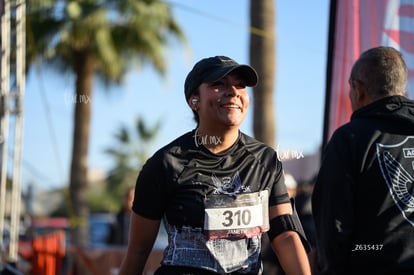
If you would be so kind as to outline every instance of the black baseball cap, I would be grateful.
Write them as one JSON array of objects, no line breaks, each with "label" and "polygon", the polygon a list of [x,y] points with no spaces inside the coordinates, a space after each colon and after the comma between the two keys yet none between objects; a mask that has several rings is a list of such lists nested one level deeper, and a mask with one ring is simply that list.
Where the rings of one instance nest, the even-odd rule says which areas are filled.
[{"label": "black baseball cap", "polygon": [[202,83],[206,83],[213,82],[222,78],[231,72],[238,71],[240,75],[245,81],[247,86],[251,87],[256,85],[258,81],[258,77],[257,73],[251,66],[237,63],[237,62],[230,58],[225,56],[216,56],[214,57],[204,58],[195,64],[193,68],[189,73],[186,78],[184,88],[185,96],[187,101],[193,93]]}]

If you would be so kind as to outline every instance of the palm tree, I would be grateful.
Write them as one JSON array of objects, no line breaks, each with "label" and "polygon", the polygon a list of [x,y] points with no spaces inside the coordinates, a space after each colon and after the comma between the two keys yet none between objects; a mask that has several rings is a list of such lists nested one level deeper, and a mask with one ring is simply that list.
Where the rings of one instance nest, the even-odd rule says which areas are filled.
[{"label": "palm tree", "polygon": [[114,166],[110,169],[107,181],[107,191],[120,199],[124,195],[125,191],[131,187],[131,183],[135,182],[136,177],[145,161],[148,157],[150,144],[158,134],[160,127],[160,122],[157,123],[151,128],[147,126],[142,118],[138,117],[135,122],[134,127],[130,128],[124,125],[121,126],[115,134],[115,144],[105,150],[105,151],[114,161]]},{"label": "palm tree", "polygon": [[[255,139],[256,138],[272,147],[275,147],[275,124],[273,100],[275,76],[275,37],[274,39],[275,27],[274,0],[250,0],[250,23],[251,27],[249,51],[250,51],[250,63],[257,71],[260,77],[259,84],[253,88],[253,127]],[[273,273],[278,270],[278,266],[274,264],[274,261],[268,261],[267,259],[274,259],[275,257],[271,248],[269,240],[265,234],[262,240],[263,248],[262,252],[264,260],[264,274]]]},{"label": "palm tree", "polygon": [[162,75],[166,72],[163,51],[170,38],[177,38],[180,42],[184,41],[184,35],[173,17],[169,6],[161,0],[28,0],[27,27],[27,60],[28,68],[38,58],[42,58],[48,64],[60,69],[73,72],[75,76],[75,101],[73,139],[69,189],[72,213],[72,239],[75,245],[86,246],[88,242],[88,228],[87,219],[89,215],[86,196],[87,182],[87,164],[93,80],[96,75],[107,84],[120,84],[131,64],[135,62],[139,65],[149,63]]},{"label": "palm tree", "polygon": [[275,148],[275,119],[273,101],[275,77],[275,40],[274,36],[275,30],[275,13],[274,0],[250,0],[250,23],[252,27],[252,31],[250,35],[250,63],[257,71],[260,77],[260,82],[253,90],[253,124],[254,136],[259,140]]}]

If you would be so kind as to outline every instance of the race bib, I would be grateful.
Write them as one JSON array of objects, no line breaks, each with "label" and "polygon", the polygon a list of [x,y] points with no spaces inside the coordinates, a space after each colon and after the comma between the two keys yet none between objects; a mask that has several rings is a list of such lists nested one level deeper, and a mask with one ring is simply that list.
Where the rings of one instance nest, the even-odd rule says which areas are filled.
[{"label": "race bib", "polygon": [[257,192],[244,194],[240,194],[236,196],[220,195],[214,195],[210,196],[205,199],[205,209],[204,230],[208,240],[223,238],[250,238],[261,234],[269,230],[268,205],[268,190]]}]

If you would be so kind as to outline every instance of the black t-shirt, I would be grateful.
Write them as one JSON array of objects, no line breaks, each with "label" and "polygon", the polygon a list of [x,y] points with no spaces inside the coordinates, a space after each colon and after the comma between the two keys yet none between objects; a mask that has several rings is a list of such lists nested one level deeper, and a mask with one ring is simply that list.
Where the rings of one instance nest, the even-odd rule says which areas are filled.
[{"label": "black t-shirt", "polygon": [[219,154],[213,154],[201,144],[194,130],[183,135],[159,150],[147,161],[137,179],[133,211],[149,219],[161,219],[165,213],[169,224],[177,226],[189,226],[198,228],[203,227],[204,211],[204,198],[212,194],[223,194],[231,196],[244,193],[251,193],[269,189],[269,206],[290,202],[284,183],[282,165],[277,157],[277,153],[270,147],[240,132],[237,142],[226,152]]}]

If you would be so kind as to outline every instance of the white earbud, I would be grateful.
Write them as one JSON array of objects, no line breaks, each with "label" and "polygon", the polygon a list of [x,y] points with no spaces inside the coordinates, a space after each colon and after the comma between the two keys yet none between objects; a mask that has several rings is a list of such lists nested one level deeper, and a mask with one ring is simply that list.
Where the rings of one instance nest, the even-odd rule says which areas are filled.
[{"label": "white earbud", "polygon": [[198,99],[194,98],[191,100],[192,105],[194,105],[198,103]]}]

